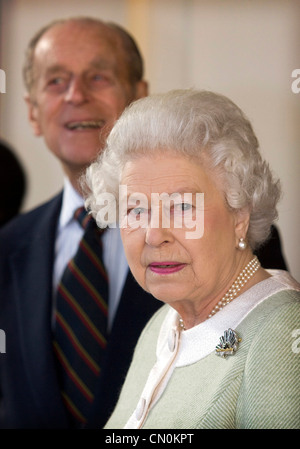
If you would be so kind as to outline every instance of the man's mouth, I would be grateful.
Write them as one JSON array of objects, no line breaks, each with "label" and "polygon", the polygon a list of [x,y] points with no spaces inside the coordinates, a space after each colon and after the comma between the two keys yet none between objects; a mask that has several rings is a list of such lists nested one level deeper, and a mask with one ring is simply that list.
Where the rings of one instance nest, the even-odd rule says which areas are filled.
[{"label": "man's mouth", "polygon": [[104,121],[102,120],[86,120],[84,121],[76,121],[70,122],[65,125],[67,129],[72,131],[77,130],[99,129],[104,126]]}]

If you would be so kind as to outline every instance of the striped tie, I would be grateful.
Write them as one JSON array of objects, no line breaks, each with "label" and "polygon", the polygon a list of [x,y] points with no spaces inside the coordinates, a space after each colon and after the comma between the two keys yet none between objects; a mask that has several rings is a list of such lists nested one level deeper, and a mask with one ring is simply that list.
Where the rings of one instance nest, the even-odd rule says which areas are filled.
[{"label": "striped tie", "polygon": [[82,207],[75,212],[75,217],[85,230],[84,234],[74,258],[69,262],[58,286],[56,312],[56,325],[54,347],[59,364],[59,373],[63,399],[67,408],[78,424],[86,422],[91,405],[93,401],[96,384],[101,370],[101,363],[106,345],[107,331],[107,321],[108,281],[106,272],[101,261],[102,255],[102,245],[99,236],[103,231],[98,228],[95,222]]}]

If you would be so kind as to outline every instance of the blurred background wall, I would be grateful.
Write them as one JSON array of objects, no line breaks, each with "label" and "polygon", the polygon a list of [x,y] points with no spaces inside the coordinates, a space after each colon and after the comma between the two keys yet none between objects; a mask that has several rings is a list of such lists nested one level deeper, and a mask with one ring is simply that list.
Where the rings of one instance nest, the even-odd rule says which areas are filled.
[{"label": "blurred background wall", "polygon": [[29,184],[24,209],[26,211],[44,201],[60,190],[62,183],[62,172],[59,164],[46,148],[42,140],[33,136],[27,118],[27,113],[23,99],[24,91],[21,74],[24,52],[27,43],[36,30],[53,19],[78,15],[89,15],[116,22],[126,27],[137,40],[145,59],[146,77],[150,83],[151,94],[175,88],[187,88],[192,87],[210,89],[227,95],[241,107],[251,120],[261,145],[261,150],[276,174],[281,178],[284,196],[280,204],[278,225],[283,243],[283,249],[291,272],[300,282],[300,253],[299,248],[300,210],[299,187],[300,165],[300,93],[295,93],[291,90],[293,69],[300,69],[300,0],[90,0],[0,0],[0,67],[6,76],[6,93],[0,93],[0,136],[14,147],[27,171]]}]

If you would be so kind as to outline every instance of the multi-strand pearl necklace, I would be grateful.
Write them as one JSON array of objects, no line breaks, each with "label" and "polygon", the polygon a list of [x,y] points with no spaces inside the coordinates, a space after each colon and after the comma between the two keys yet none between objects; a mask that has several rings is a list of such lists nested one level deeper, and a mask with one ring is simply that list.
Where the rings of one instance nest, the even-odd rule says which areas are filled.
[{"label": "multi-strand pearl necklace", "polygon": [[[257,257],[255,255],[254,257],[239,274],[235,281],[227,292],[223,297],[217,304],[213,309],[207,317],[210,318],[232,301],[239,293],[244,286],[253,276],[260,267],[260,263]],[[180,328],[185,329],[183,321],[180,316],[179,320]]]},{"label": "multi-strand pearl necklace", "polygon": [[233,284],[227,292],[220,301],[216,305],[208,316],[209,319],[220,310],[228,304],[238,295],[240,291],[243,287],[253,276],[260,267],[260,263],[257,257],[255,256],[246,266],[240,273]]}]

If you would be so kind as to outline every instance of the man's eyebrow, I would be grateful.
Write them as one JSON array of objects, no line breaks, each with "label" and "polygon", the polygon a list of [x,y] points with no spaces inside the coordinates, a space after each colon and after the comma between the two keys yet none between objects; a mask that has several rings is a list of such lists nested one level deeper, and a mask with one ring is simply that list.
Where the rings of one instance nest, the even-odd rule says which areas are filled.
[{"label": "man's eyebrow", "polygon": [[70,72],[65,66],[61,65],[55,65],[48,67],[45,71],[46,75],[49,75],[60,72],[64,72],[68,73]]},{"label": "man's eyebrow", "polygon": [[90,66],[100,68],[110,68],[112,67],[112,63],[106,59],[100,58],[102,59],[95,59],[91,61]]},{"label": "man's eyebrow", "polygon": [[109,61],[105,59],[96,59],[92,61],[87,69],[87,71],[90,69],[104,70],[108,70],[115,71],[116,69],[116,64],[111,61]]},{"label": "man's eyebrow", "polygon": [[[100,59],[96,59],[98,60],[93,60],[86,69],[85,71],[87,71],[92,68],[93,69],[99,69],[104,70],[113,69],[114,68],[112,63],[106,60]],[[57,64],[47,68],[45,72],[47,74],[45,75],[50,75],[61,72],[70,73],[71,73],[71,70],[70,70],[65,66],[61,64]]]}]

